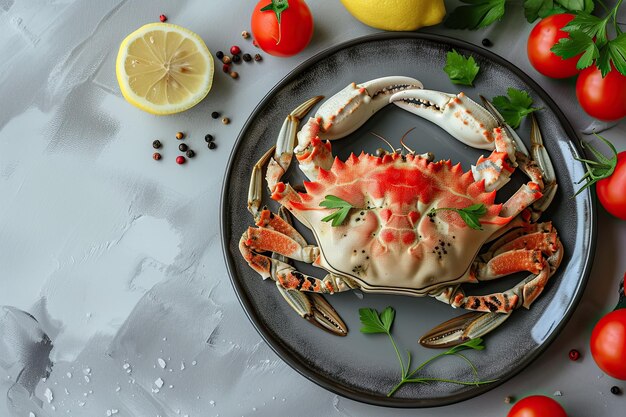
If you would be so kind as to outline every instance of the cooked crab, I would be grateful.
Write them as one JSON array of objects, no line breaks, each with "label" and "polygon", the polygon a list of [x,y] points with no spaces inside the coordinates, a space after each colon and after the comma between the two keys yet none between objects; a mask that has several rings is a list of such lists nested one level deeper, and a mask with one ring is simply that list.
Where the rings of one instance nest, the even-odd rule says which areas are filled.
[{"label": "cooked crab", "polygon": [[[539,295],[561,262],[563,250],[556,231],[549,222],[534,222],[550,203],[556,190],[555,178],[535,120],[531,133],[532,153],[528,153],[523,143],[486,101],[488,111],[461,93],[457,95],[425,90],[419,81],[405,77],[387,77],[358,85],[352,84],[325,102],[296,136],[299,121],[322,97],[312,98],[295,109],[285,120],[275,147],[269,150],[253,168],[248,207],[255,218],[257,227],[249,227],[241,237],[239,248],[249,265],[263,277],[273,279],[284,297],[300,315],[336,334],[345,335],[348,329],[333,308],[321,297],[305,293],[329,294],[358,288],[367,292],[433,297],[454,307],[463,308],[477,313],[462,316],[434,329],[422,338],[421,343],[433,347],[449,346],[486,334],[507,319],[513,310],[522,306],[528,308]],[[341,138],[356,130],[387,103],[393,103],[442,127],[459,140],[473,147],[494,150],[488,157],[481,157],[467,173],[449,161],[434,162],[431,154],[390,152],[383,155],[353,154],[345,161],[332,157],[330,140]],[[460,284],[492,280],[520,271],[529,271],[529,276],[509,290],[481,296],[466,296]],[[509,179],[517,166],[531,179],[503,204],[495,203],[496,193]],[[307,192],[299,192],[281,180],[295,153],[301,169],[310,180],[303,182]],[[262,170],[267,163],[266,179],[273,199],[281,205],[280,216],[261,208]],[[289,259],[313,264],[327,272],[323,279],[303,274],[289,263]],[[283,208],[314,233],[315,244],[309,244],[291,224]],[[481,207],[480,224],[471,226],[460,214],[469,207]],[[326,203],[331,199],[342,206],[330,205]]]}]

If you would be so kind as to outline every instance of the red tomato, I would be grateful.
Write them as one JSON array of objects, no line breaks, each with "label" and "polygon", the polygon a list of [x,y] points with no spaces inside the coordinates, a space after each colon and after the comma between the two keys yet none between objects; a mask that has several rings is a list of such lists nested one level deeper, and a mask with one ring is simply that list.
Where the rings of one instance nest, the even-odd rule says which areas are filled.
[{"label": "red tomato", "polygon": [[556,401],[549,397],[540,395],[535,395],[524,398],[515,403],[507,415],[507,417],[567,417],[566,413],[562,406]]},{"label": "red tomato", "polygon": [[279,24],[274,10],[261,11],[261,9],[271,3],[271,0],[261,0],[256,5],[253,12],[251,22],[251,28],[253,36],[260,48],[266,52],[272,55],[284,57],[295,55],[304,49],[310,41],[313,33],[313,17],[306,3],[302,0],[288,0],[288,8],[281,12],[281,23]]},{"label": "red tomato", "polygon": [[610,177],[600,180],[596,184],[596,189],[599,200],[604,208],[611,214],[621,219],[626,220],[626,151],[619,153],[617,157],[617,164],[613,173]]},{"label": "red tomato", "polygon": [[626,380],[626,309],[618,309],[606,315],[597,323],[592,332],[590,345],[592,355],[597,365],[607,374],[617,379]]},{"label": "red tomato", "polygon": [[606,121],[616,120],[626,116],[626,77],[619,73],[613,66],[609,73],[603,79],[600,71],[594,64],[581,72],[576,83],[576,92],[578,100],[581,106],[590,116]]},{"label": "red tomato", "polygon": [[550,50],[560,39],[569,37],[569,33],[559,30],[562,28],[574,18],[574,15],[565,13],[552,15],[540,20],[530,33],[527,45],[527,51],[529,60],[532,65],[537,71],[546,76],[553,78],[567,78],[575,75],[580,71],[576,68],[576,64],[581,54],[568,59],[564,59],[556,55]]}]

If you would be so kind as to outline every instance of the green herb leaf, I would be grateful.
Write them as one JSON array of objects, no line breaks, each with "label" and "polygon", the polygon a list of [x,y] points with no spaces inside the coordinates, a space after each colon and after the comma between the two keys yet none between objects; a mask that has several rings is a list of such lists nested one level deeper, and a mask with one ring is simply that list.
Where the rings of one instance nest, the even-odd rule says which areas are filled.
[{"label": "green herb leaf", "polygon": [[447,61],[444,70],[448,75],[452,83],[472,86],[474,80],[480,69],[472,56],[466,58],[453,49],[447,53]]},{"label": "green herb leaf", "polygon": [[554,10],[555,6],[553,0],[525,0],[524,4],[525,16],[528,22],[531,23],[538,19],[540,17],[545,17],[548,12]]},{"label": "green herb leaf", "polygon": [[564,59],[568,59],[576,56],[582,53],[582,54],[577,63],[576,67],[579,69],[583,69],[589,67],[595,59],[599,57],[599,51],[597,45],[589,35],[581,31],[574,31],[569,33],[569,37],[560,39],[560,41],[551,48],[551,51]]},{"label": "green herb leaf", "polygon": [[570,10],[571,11],[580,11],[585,9],[585,0],[555,0],[566,9]]},{"label": "green herb leaf", "polygon": [[449,355],[455,354],[459,352],[464,350],[471,349],[481,351],[485,349],[484,342],[482,338],[476,338],[468,341],[462,344],[453,347],[445,353]]},{"label": "green herb leaf", "polygon": [[613,144],[602,136],[595,134],[595,136],[602,140],[612,151],[613,155],[610,159],[605,156],[589,143],[581,142],[582,146],[589,149],[593,154],[597,160],[592,160],[581,158],[575,158],[578,160],[586,164],[588,171],[577,183],[586,182],[574,195],[575,196],[602,179],[610,177],[613,173],[616,167],[617,161],[617,150]]},{"label": "green herb leaf", "polygon": [[340,226],[345,220],[353,206],[348,202],[338,197],[331,195],[325,196],[325,200],[320,203],[320,207],[325,207],[331,209],[337,209],[336,211],[327,216],[321,220],[325,222],[332,221],[331,226],[334,227]]},{"label": "green herb leaf", "polygon": [[360,308],[359,313],[361,324],[364,326],[359,330],[363,333],[370,334],[390,334],[390,330],[394,319],[395,313],[392,307],[388,307],[379,315],[376,309],[368,308]]},{"label": "green herb leaf", "polygon": [[523,117],[535,111],[540,110],[540,108],[531,107],[533,100],[527,92],[513,88],[509,88],[507,91],[508,97],[504,96],[500,96],[494,97],[492,101],[494,105],[503,117],[508,125],[514,128],[518,128]]},{"label": "green herb leaf", "polygon": [[438,211],[445,211],[443,210],[452,211],[458,213],[462,220],[471,228],[477,230],[482,230],[481,224],[479,218],[486,214],[487,212],[486,206],[481,203],[479,204],[475,204],[468,207],[459,209],[457,208],[434,208],[429,211],[427,215],[432,216]]},{"label": "green herb leaf", "polygon": [[614,39],[609,41],[600,51],[598,60],[597,61],[597,66],[601,73],[604,78],[611,70],[611,61],[618,72],[626,76],[626,33],[623,33]]},{"label": "green herb leaf", "polygon": [[501,18],[504,14],[505,10],[505,0],[460,0],[467,5],[458,7],[452,11],[444,22],[445,26],[456,29],[469,29],[473,30],[485,27],[490,25]]},{"label": "green herb leaf", "polygon": [[603,19],[585,12],[581,12],[576,14],[575,18],[565,25],[561,30],[567,32],[583,32],[591,38],[596,38],[596,43],[602,46],[607,40],[607,24],[610,16],[608,16]]},{"label": "green herb leaf", "polygon": [[271,3],[267,5],[260,9],[260,11],[274,11],[276,17],[279,24],[281,23],[281,13],[289,7],[288,0],[271,0]]}]

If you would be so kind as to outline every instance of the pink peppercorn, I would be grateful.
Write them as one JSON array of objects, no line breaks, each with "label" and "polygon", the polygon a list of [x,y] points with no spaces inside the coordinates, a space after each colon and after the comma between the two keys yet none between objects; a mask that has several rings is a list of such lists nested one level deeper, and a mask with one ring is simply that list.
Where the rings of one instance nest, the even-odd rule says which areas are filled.
[{"label": "pink peppercorn", "polygon": [[186,160],[184,156],[177,156],[176,159],[176,163],[179,164],[183,164],[187,161]]},{"label": "pink peppercorn", "polygon": [[241,48],[235,45],[230,48],[231,55],[237,55],[241,53]]},{"label": "pink peppercorn", "polygon": [[578,350],[574,349],[573,349],[569,351],[569,359],[573,361],[577,361],[580,357],[580,353]]},{"label": "pink peppercorn", "polygon": [[167,17],[163,14],[162,13],[159,17],[159,19],[162,23],[163,22],[167,21]]}]

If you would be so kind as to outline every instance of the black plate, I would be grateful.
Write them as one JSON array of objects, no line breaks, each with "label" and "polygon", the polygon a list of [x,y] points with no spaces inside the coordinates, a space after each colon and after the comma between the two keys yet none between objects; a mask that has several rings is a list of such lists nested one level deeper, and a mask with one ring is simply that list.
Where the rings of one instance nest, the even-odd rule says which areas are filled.
[{"label": "black plate", "polygon": [[[487,391],[516,374],[540,354],[557,335],[577,305],[590,271],[595,244],[596,220],[594,200],[589,190],[574,198],[575,180],[583,176],[585,167],[574,159],[579,155],[575,132],[550,97],[529,77],[509,62],[481,48],[460,41],[434,35],[384,33],[353,40],[321,53],[296,68],[265,97],[249,118],[234,147],[224,181],[221,208],[221,229],[224,252],[233,286],[248,316],[263,338],[282,359],[307,378],[333,392],[355,400],[378,405],[400,407],[425,407],[445,405],[470,398]],[[537,117],[557,174],[559,190],[553,204],[543,218],[555,222],[565,249],[565,259],[542,295],[529,310],[519,310],[502,326],[486,337],[487,351],[467,353],[477,366],[482,379],[498,379],[497,383],[480,386],[461,386],[442,383],[406,385],[390,399],[385,395],[398,380],[399,366],[388,340],[384,336],[360,334],[358,308],[367,306],[381,309],[390,304],[397,310],[394,333],[400,346],[411,350],[416,364],[437,352],[417,346],[416,339],[429,328],[462,312],[432,299],[347,292],[327,297],[349,326],[351,332],[344,338],[329,335],[297,316],[284,301],[271,281],[264,281],[245,263],[238,250],[238,239],[253,220],[246,209],[248,184],[251,168],[265,151],[274,144],[282,122],[288,113],[307,98],[320,94],[330,96],[352,82],[362,82],[388,75],[407,75],[421,80],[426,88],[449,92],[462,90],[476,100],[479,93],[491,97],[504,94],[509,86],[530,92],[537,107],[543,107]],[[465,146],[434,125],[391,105],[379,112],[359,130],[343,140],[333,141],[333,151],[343,159],[352,151],[373,151],[383,144],[367,132],[375,131],[397,144],[402,134],[412,127],[418,127],[408,141],[417,152],[434,151],[437,159],[450,158],[467,170],[482,152]],[[446,52],[453,48],[465,55],[472,55],[481,68],[474,87],[453,86],[443,71]],[[469,380],[471,376],[466,364],[455,358],[444,358],[425,370],[424,375]],[[470,290],[486,293],[512,287],[518,276],[491,282]],[[524,180],[521,174],[499,196],[500,201]],[[295,184],[303,179],[296,167],[284,178]],[[518,130],[523,138],[528,137],[528,120]],[[266,201],[274,210],[278,207],[266,197]],[[301,266],[305,273],[314,271],[308,266]]]}]

